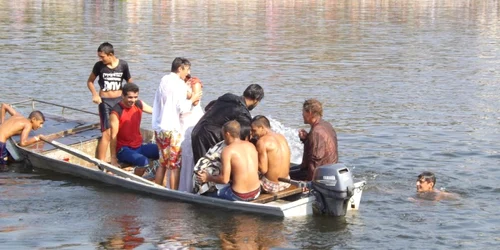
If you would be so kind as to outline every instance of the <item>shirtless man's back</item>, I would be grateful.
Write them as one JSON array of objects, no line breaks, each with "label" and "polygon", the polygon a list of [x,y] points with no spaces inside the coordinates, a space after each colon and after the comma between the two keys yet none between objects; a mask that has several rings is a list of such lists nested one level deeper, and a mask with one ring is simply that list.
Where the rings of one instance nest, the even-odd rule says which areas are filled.
[{"label": "shirtless man's back", "polygon": [[263,189],[268,192],[278,192],[289,187],[289,185],[279,182],[277,178],[289,178],[290,156],[290,149],[286,138],[282,135],[271,130],[269,120],[264,116],[256,116],[252,121],[252,131],[253,137],[257,139],[256,146],[258,152],[259,162],[259,172],[264,175],[262,181]]},{"label": "shirtless man's back", "polygon": [[222,157],[223,169],[226,161],[230,162],[232,184],[231,187],[235,192],[242,193],[247,193],[258,189],[260,185],[258,174],[258,156],[254,145],[247,141],[238,140],[225,147],[222,152]]},{"label": "shirtless man's back", "polygon": [[[33,111],[30,115],[28,119],[24,117],[7,104],[2,104],[0,114],[1,112],[0,125],[0,142],[4,143],[11,137],[15,135],[21,135],[20,146],[26,146],[35,142],[39,140],[37,136],[28,140],[28,136],[31,130],[36,130],[42,126],[45,120],[45,119],[42,113],[38,111]],[[9,113],[11,117],[5,120],[5,113]]]},{"label": "shirtless man's back", "polygon": [[[271,132],[263,136],[258,140],[256,145],[260,156],[260,155],[267,154],[267,171],[264,173],[267,179],[274,182],[278,182],[278,178],[287,178],[289,173],[290,159],[290,150],[286,139],[283,135],[273,132]],[[260,167],[261,173],[265,170]],[[264,162],[261,166],[265,166]]]},{"label": "shirtless man's back", "polygon": [[215,176],[210,175],[205,171],[197,172],[199,182],[203,183],[208,182],[213,182],[223,184],[228,184],[231,180],[231,185],[217,191],[215,196],[224,199],[236,201],[250,201],[256,199],[260,194],[260,182],[258,174],[258,155],[254,145],[247,141],[240,140],[240,124],[234,120],[224,124],[222,131],[226,145],[221,154],[222,167],[219,175]]},{"label": "shirtless man's back", "polygon": [[[28,119],[24,117],[20,114],[15,111],[10,105],[6,104],[2,104],[0,108],[0,172],[8,171],[7,164],[8,154],[7,150],[6,145],[7,140],[12,136],[20,134],[21,136],[20,143],[19,141],[20,146],[27,146],[40,140],[38,136],[28,139],[28,136],[31,130],[36,130],[42,126],[45,120],[43,114],[39,111],[33,111],[30,115]],[[8,119],[5,119],[5,114],[8,113],[12,116]]]}]

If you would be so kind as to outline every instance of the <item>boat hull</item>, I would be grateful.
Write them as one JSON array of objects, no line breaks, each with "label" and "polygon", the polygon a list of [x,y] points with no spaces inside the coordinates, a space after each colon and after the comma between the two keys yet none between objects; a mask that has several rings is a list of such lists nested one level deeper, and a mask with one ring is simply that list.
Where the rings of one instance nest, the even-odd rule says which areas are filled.
[{"label": "boat hull", "polygon": [[[285,217],[305,216],[313,214],[313,204],[316,198],[312,195],[303,197],[301,193],[290,196],[263,204],[250,202],[231,201],[173,190],[168,189],[148,182],[141,179],[142,182],[132,179],[128,176],[120,173],[112,175],[102,171],[99,167],[78,155],[58,148],[52,143],[38,142],[27,147],[19,147],[12,138],[10,142],[10,150],[14,151],[17,158],[26,160],[35,168],[47,170],[113,185],[147,194],[151,194],[169,200],[175,200],[221,208],[274,216]],[[40,131],[46,135],[51,134],[57,142],[71,147],[92,157],[95,153],[97,143],[101,133],[97,125],[82,121],[69,120],[59,116],[46,116],[48,119],[46,127],[51,131]],[[359,188],[350,201],[347,210],[358,210],[362,191],[365,182],[359,182],[354,185]],[[145,142],[152,141],[154,134],[151,130],[141,130]]]},{"label": "boat hull", "polygon": [[[83,164],[79,159],[64,151],[55,149],[43,152],[35,152],[22,148],[18,148],[20,153],[31,163],[33,167],[92,180],[112,185],[118,186],[143,193],[150,194],[170,200],[175,200],[215,207],[273,216],[284,217],[304,216],[313,214],[312,205],[315,199],[311,196],[290,201],[279,200],[264,204],[247,202],[231,201],[173,190],[161,187],[157,187],[149,185],[126,178],[108,174],[102,171],[97,167],[90,164]],[[85,150],[85,148],[92,148],[96,141],[89,141],[80,144],[70,145],[80,150]]]}]

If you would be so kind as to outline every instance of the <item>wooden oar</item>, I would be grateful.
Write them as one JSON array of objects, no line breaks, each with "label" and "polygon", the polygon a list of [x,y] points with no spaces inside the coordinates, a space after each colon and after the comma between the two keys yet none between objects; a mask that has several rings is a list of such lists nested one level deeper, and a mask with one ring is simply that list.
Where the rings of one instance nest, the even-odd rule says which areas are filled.
[{"label": "wooden oar", "polygon": [[115,174],[125,178],[129,178],[132,180],[143,183],[149,185],[163,188],[163,187],[147,180],[132,173],[130,173],[112,165],[91,156],[79,150],[61,143],[41,137],[40,139],[66,152],[85,160],[89,162],[93,163],[102,168]]},{"label": "wooden oar", "polygon": [[56,138],[66,136],[72,134],[78,133],[89,130],[95,129],[100,127],[100,123],[94,123],[96,124],[91,124],[83,126],[77,127],[62,131],[54,133],[47,135],[44,136],[47,138],[51,138],[55,137]]},{"label": "wooden oar", "polygon": [[[101,125],[98,123],[94,123],[96,124],[93,124],[77,127],[62,131],[46,135],[44,136],[47,138],[57,138],[66,136],[72,134],[94,129],[99,127]],[[18,150],[15,140],[12,137],[6,142],[7,148],[12,158],[16,161],[21,161],[25,158],[24,157]]]},{"label": "wooden oar", "polygon": [[284,182],[286,183],[290,183],[292,185],[299,187],[308,187],[310,186],[310,182],[301,181],[289,179],[280,177],[279,179],[278,177],[278,181]]}]

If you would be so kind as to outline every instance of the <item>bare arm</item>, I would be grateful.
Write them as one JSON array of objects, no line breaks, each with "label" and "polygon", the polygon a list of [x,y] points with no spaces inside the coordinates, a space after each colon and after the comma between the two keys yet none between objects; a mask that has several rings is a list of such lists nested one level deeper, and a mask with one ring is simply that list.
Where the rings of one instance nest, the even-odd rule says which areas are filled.
[{"label": "bare arm", "polygon": [[[197,83],[192,86],[192,90],[194,94],[191,95],[191,97],[194,95],[198,94],[196,93],[201,93],[202,91],[202,87],[201,83],[197,82],[199,83]],[[196,100],[193,103],[194,106],[198,105],[198,104],[200,101],[200,99]]]},{"label": "bare arm", "polygon": [[32,128],[32,127],[31,123],[26,123],[24,126],[20,137],[21,137],[19,145],[24,147],[30,145],[39,141],[39,137],[38,136],[34,136],[34,137],[28,139],[28,136]]},{"label": "bare arm", "polygon": [[112,112],[110,115],[110,121],[111,133],[110,144],[111,164],[117,166],[118,164],[117,156],[116,156],[117,136],[119,129],[119,121],[118,117],[116,113]]},{"label": "bare arm", "polygon": [[258,168],[260,173],[262,174],[266,174],[268,171],[268,159],[266,145],[266,141],[262,139],[258,141],[257,142],[256,147],[258,154]]},{"label": "bare arm", "polygon": [[5,118],[5,114],[8,113],[12,116],[19,114],[10,106],[10,105],[6,103],[2,103],[1,107],[0,116],[0,124],[2,124],[4,122]]},{"label": "bare arm", "polygon": [[153,111],[152,107],[147,104],[143,101],[142,100],[142,104],[143,108],[142,107],[143,112],[150,114],[152,114],[152,109]]},{"label": "bare arm", "polygon": [[92,71],[87,81],[87,86],[90,91],[92,95],[92,101],[97,104],[101,103],[101,99],[95,88],[94,84],[95,78],[96,80],[96,76]]}]

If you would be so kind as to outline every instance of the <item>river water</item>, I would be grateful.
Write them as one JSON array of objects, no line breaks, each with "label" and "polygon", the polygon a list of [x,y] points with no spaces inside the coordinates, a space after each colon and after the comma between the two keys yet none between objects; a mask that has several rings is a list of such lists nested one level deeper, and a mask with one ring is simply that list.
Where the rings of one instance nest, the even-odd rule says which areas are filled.
[{"label": "river water", "polygon": [[[134,81],[141,86],[140,97],[150,104],[161,77],[168,72],[174,56],[184,56],[192,61],[192,73],[204,81],[203,104],[226,92],[241,93],[249,83],[259,83],[265,88],[265,99],[252,113],[270,116],[278,130],[286,134],[294,151],[294,160],[300,159],[300,146],[296,137],[297,129],[302,128],[301,105],[305,99],[315,97],[324,103],[324,119],[332,123],[338,132],[340,161],[348,165],[358,180],[366,180],[368,184],[363,194],[360,210],[349,214],[344,219],[306,218],[279,219],[197,206],[150,197],[94,182],[47,172],[22,173],[14,172],[0,174],[0,249],[109,249],[120,248],[157,249],[207,248],[246,249],[421,249],[496,249],[500,243],[499,159],[500,59],[500,5],[497,1],[449,0],[399,0],[325,1],[296,0],[240,1],[180,1],[0,0],[0,102],[14,102],[31,97],[97,112],[85,83],[93,65],[97,60],[96,49],[101,42],[108,41],[114,45],[117,57],[128,61]],[[414,199],[416,175],[425,170],[436,172],[437,187],[459,195],[460,199],[436,202]],[[150,127],[150,117],[144,117],[143,126]],[[86,119],[98,119],[91,115],[85,115]]]}]

